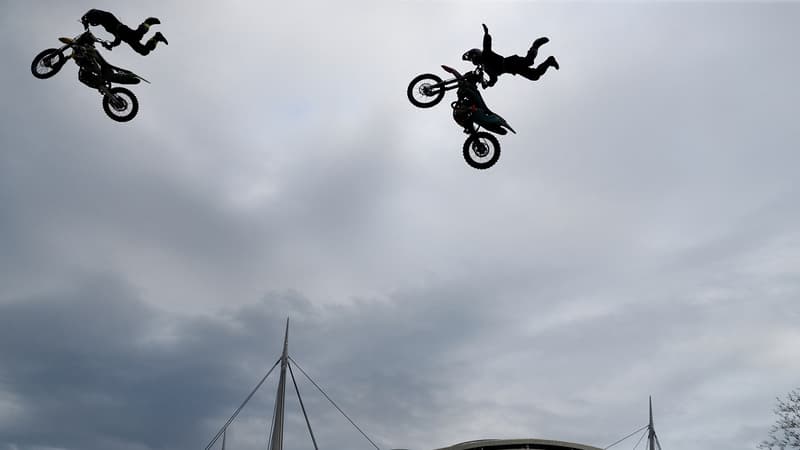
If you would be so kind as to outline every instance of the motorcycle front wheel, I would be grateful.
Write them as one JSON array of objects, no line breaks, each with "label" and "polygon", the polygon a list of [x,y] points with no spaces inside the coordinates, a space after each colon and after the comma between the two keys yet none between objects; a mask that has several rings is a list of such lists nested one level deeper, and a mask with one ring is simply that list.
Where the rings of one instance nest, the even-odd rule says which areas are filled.
[{"label": "motorcycle front wheel", "polygon": [[57,49],[51,48],[40,52],[34,59],[31,65],[31,71],[34,77],[41,79],[46,79],[51,77],[58,73],[65,63],[66,59],[62,53]]},{"label": "motorcycle front wheel", "polygon": [[433,86],[443,82],[441,78],[434,74],[421,74],[414,78],[410,83],[407,90],[407,94],[408,98],[413,105],[422,108],[429,108],[439,103],[443,99],[445,92],[443,88]]},{"label": "motorcycle front wheel", "polygon": [[500,145],[495,136],[487,132],[481,131],[469,136],[464,143],[463,148],[463,156],[469,166],[480,170],[487,169],[495,164],[498,160],[500,156]]},{"label": "motorcycle front wheel", "polygon": [[120,87],[116,87],[110,89],[108,94],[104,95],[102,103],[105,113],[112,119],[118,122],[126,122],[132,120],[136,115],[138,111],[138,101],[135,95],[128,89]]}]

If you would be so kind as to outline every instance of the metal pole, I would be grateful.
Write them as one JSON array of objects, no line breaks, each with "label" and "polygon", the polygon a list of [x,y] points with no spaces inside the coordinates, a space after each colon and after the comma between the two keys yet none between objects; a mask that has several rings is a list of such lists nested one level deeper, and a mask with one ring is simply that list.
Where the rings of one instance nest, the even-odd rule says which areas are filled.
[{"label": "metal pole", "polygon": [[655,450],[656,448],[655,444],[656,440],[653,417],[652,402],[652,398],[650,395],[649,402],[649,414],[648,437],[648,443],[649,445],[648,450]]},{"label": "metal pole", "polygon": [[288,363],[288,336],[289,320],[287,317],[284,345],[282,355],[280,361],[281,367],[276,402],[275,415],[272,428],[272,434],[270,440],[270,450],[282,450],[283,438],[284,412],[285,395],[286,375],[286,371]]},{"label": "metal pole", "polygon": [[297,395],[307,426],[314,448],[314,450],[319,450],[310,423],[308,416],[306,412],[302,398],[292,370],[291,364],[288,365],[290,375],[292,379]]}]

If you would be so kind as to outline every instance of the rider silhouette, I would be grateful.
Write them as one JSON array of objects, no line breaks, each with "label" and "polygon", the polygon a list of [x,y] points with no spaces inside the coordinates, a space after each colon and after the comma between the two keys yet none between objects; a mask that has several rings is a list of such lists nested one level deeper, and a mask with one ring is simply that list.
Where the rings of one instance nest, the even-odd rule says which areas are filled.
[{"label": "rider silhouette", "polygon": [[549,67],[554,67],[557,71],[560,66],[553,56],[548,57],[544,62],[537,67],[532,67],[539,48],[550,40],[546,37],[542,37],[535,40],[525,57],[515,55],[504,57],[494,52],[491,47],[491,38],[486,25],[482,24],[484,32],[482,50],[476,48],[469,50],[463,54],[462,59],[471,62],[477,66],[483,66],[484,70],[490,77],[489,82],[484,87],[494,85],[497,81],[498,76],[504,73],[519,75],[531,80],[538,80],[540,76],[544,74]]},{"label": "rider silhouette", "polygon": [[[82,83],[92,88],[97,88],[105,82],[121,82],[120,80],[128,81],[128,78],[118,74],[115,69],[119,69],[106,61],[94,47],[94,38],[82,37],[75,43],[80,44],[74,47],[73,59],[79,67],[78,78]],[[81,39],[87,40],[82,42]]]},{"label": "rider silhouette", "polygon": [[508,134],[504,127],[508,127],[513,133],[514,131],[501,117],[489,110],[478,89],[477,83],[482,81],[482,76],[474,71],[470,71],[462,75],[454,69],[446,66],[441,66],[460,80],[457,92],[458,101],[452,103],[454,120],[463,127],[466,134],[476,133],[475,124],[501,135]]},{"label": "rider silhouette", "polygon": [[123,41],[127,43],[132,49],[142,55],[146,55],[156,48],[158,41],[168,45],[168,42],[161,32],[158,32],[144,44],[140,42],[144,35],[149,29],[151,25],[159,24],[160,20],[153,17],[148,18],[144,21],[134,30],[119,21],[112,13],[96,9],[91,9],[80,18],[84,28],[88,30],[89,25],[96,26],[100,25],[108,32],[115,36],[115,40],[110,44],[102,44],[106,49],[110,50],[114,47],[118,46]]}]

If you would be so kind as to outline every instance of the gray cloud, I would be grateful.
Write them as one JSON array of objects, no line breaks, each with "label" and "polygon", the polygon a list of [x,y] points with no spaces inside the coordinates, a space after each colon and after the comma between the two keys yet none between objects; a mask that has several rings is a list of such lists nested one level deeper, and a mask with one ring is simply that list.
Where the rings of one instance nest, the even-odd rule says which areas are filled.
[{"label": "gray cloud", "polygon": [[[796,202],[798,63],[794,57],[798,6],[791,4],[552,4],[530,3],[361,2],[219,5],[214,2],[136,4],[43,1],[0,5],[3,102],[0,120],[0,448],[175,449],[202,446],[278,355],[283,319],[292,316],[292,354],[383,447],[433,448],[472,438],[535,436],[607,445],[645,421],[647,395],[654,395],[660,438],[666,448],[751,448],[768,430],[773,398],[796,386],[800,235]],[[477,173],[461,161],[462,136],[445,105],[423,111],[409,105],[403,94],[411,76],[459,62],[461,52],[480,43],[480,22],[488,23],[501,52],[522,52],[539,34],[552,37],[542,54],[556,54],[563,67],[534,84],[508,75],[484,96],[520,133],[502,138],[503,156],[491,171]],[[76,84],[74,65],[50,80],[34,80],[27,72],[31,57],[63,35],[78,33],[77,16],[93,6],[112,9],[130,24],[152,13],[171,42],[144,59],[121,46],[108,56],[113,63],[140,72],[154,84],[134,87],[141,101],[140,117],[123,126],[104,117],[97,94]],[[307,384],[301,384],[320,441],[327,447],[370,448]],[[264,445],[273,386],[266,386],[230,435],[238,449]],[[309,445],[296,404],[291,401],[287,446]]]}]

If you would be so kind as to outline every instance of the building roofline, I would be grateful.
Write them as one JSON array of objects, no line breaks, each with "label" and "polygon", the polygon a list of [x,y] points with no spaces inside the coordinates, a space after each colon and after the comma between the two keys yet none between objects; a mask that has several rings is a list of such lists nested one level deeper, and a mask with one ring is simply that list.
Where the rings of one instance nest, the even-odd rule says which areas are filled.
[{"label": "building roofline", "polygon": [[603,450],[599,448],[587,445],[564,441],[540,439],[528,438],[522,439],[489,439],[470,441],[460,443],[450,446],[437,449],[435,450],[505,450],[518,449],[541,450]]}]

